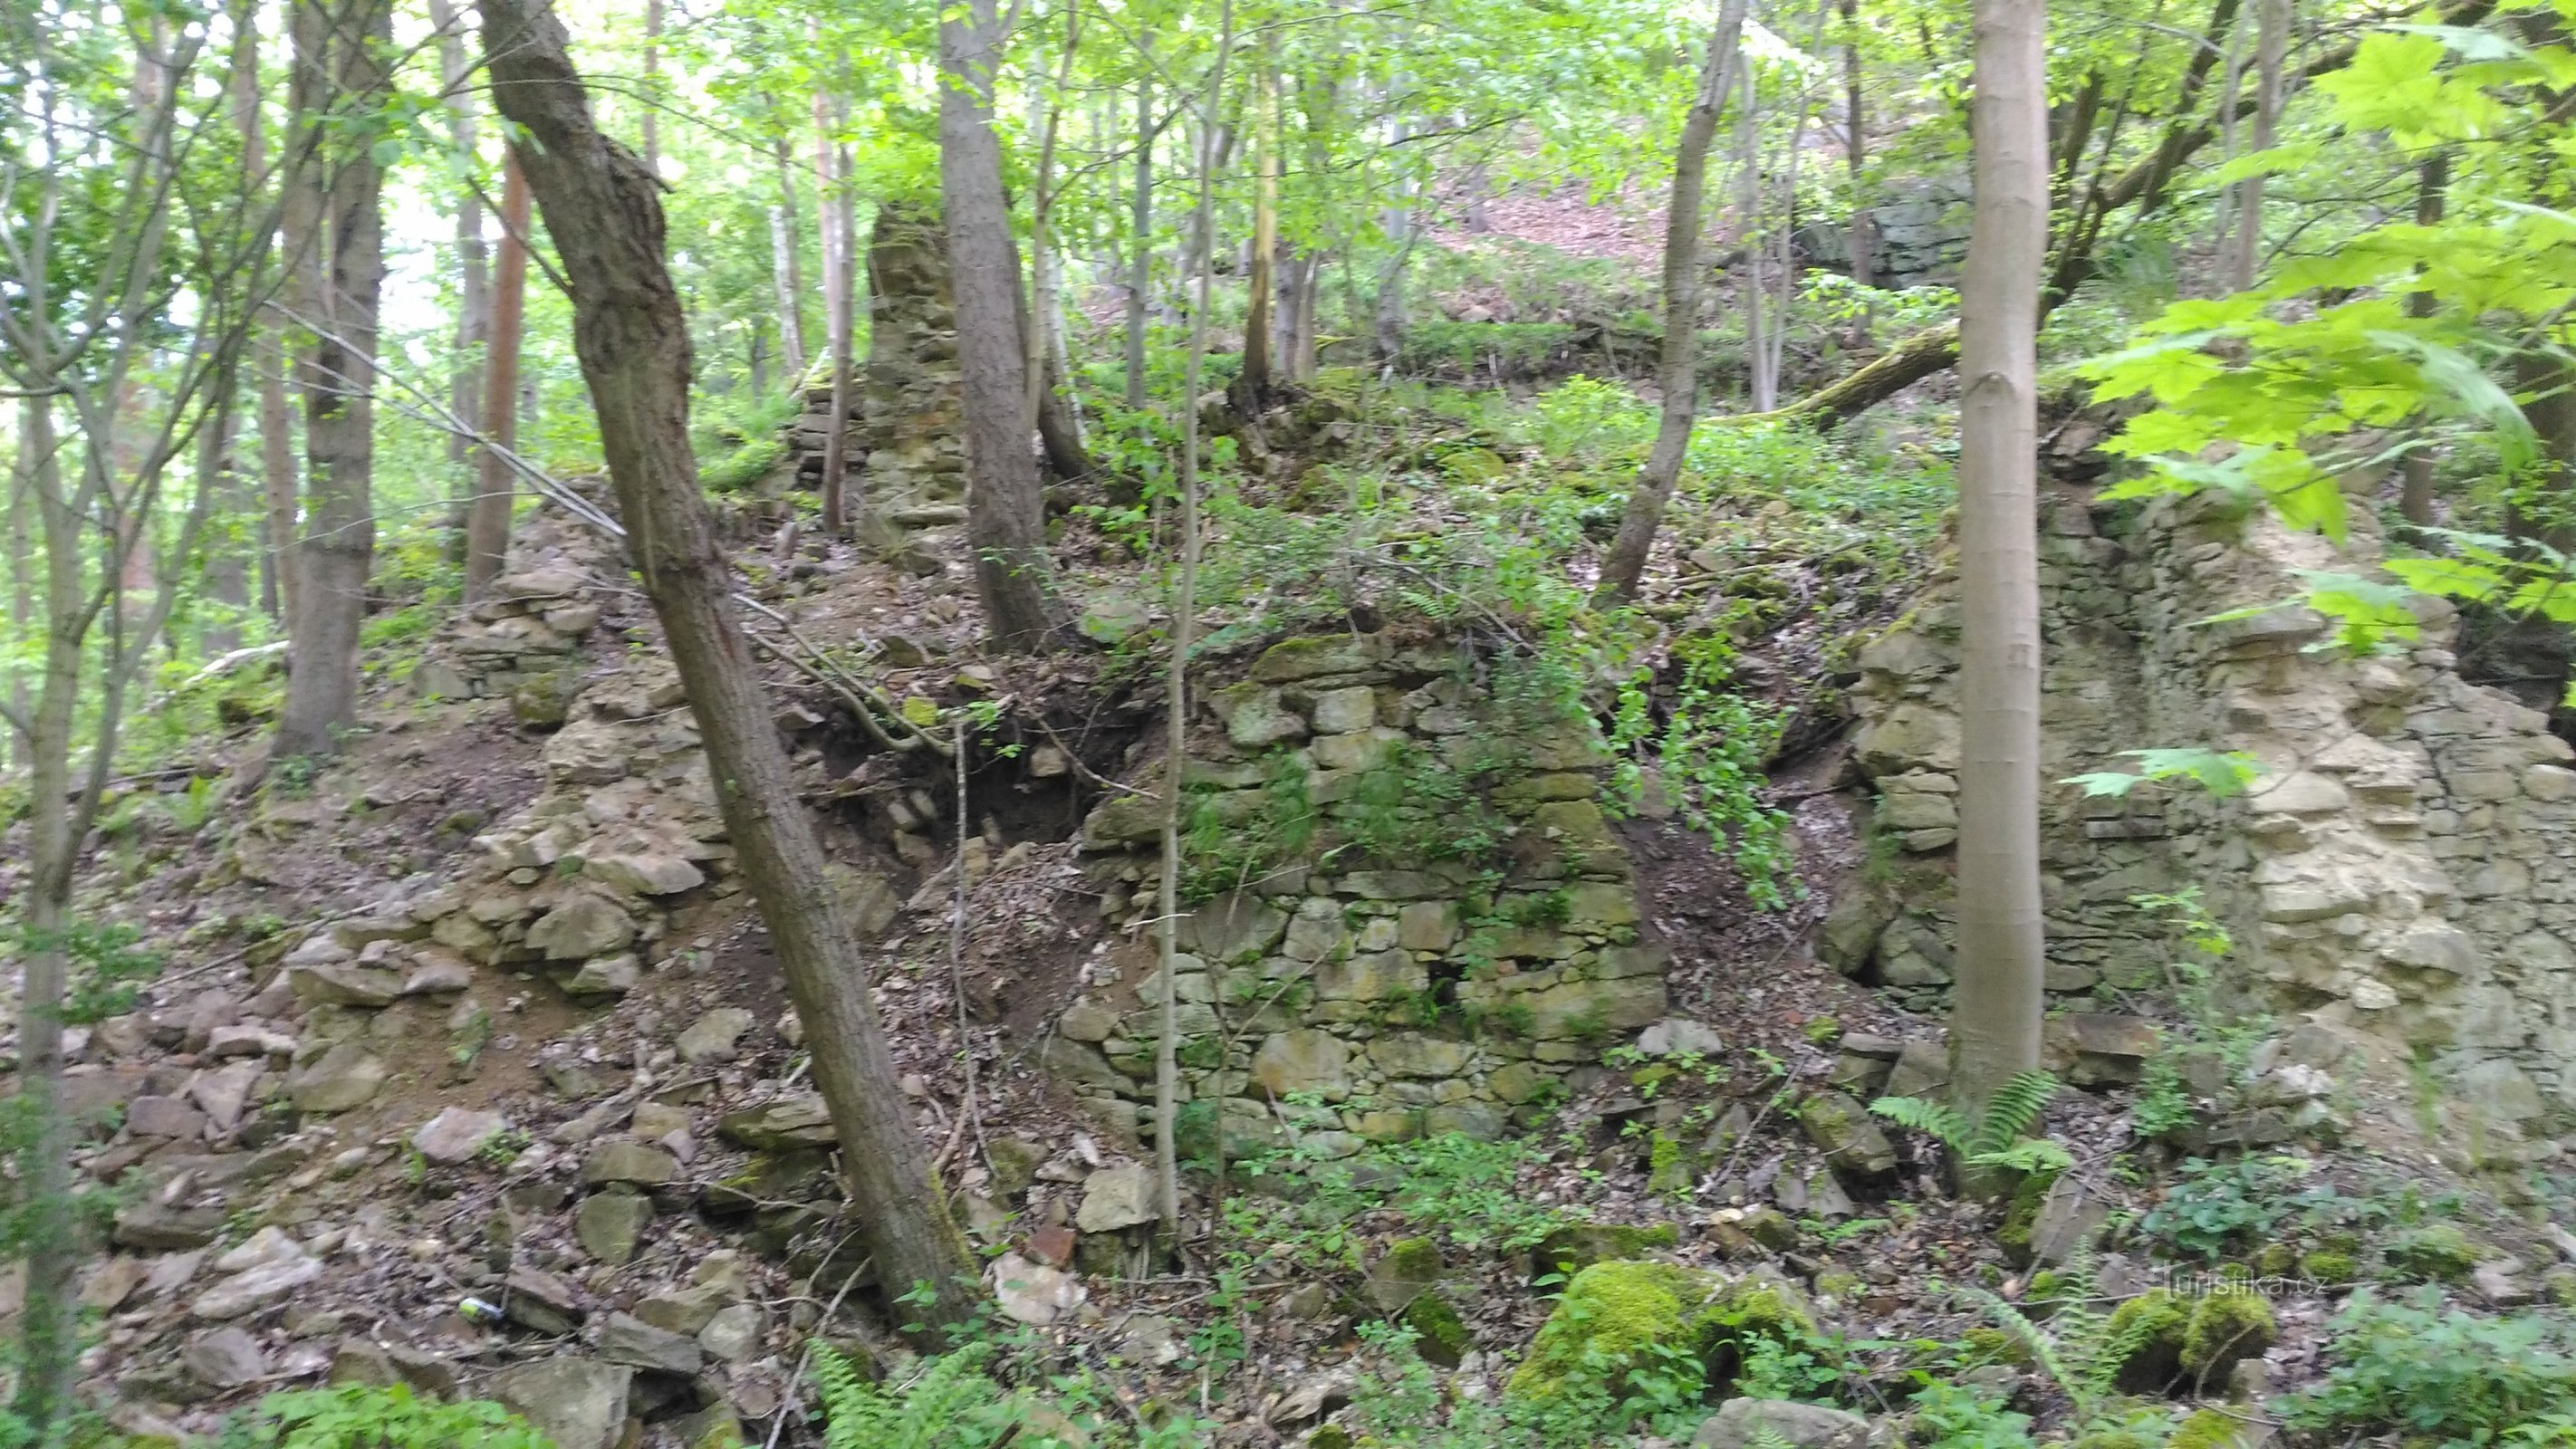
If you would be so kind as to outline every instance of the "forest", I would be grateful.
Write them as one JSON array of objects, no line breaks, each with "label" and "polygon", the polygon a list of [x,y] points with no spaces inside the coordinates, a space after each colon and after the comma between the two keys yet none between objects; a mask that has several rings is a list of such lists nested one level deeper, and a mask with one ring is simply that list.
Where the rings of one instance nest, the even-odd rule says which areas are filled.
[{"label": "forest", "polygon": [[1467,1449],[2571,1449],[2576,1420],[2576,0],[1690,0],[0,0],[0,454],[7,462],[0,738],[0,1448]]}]

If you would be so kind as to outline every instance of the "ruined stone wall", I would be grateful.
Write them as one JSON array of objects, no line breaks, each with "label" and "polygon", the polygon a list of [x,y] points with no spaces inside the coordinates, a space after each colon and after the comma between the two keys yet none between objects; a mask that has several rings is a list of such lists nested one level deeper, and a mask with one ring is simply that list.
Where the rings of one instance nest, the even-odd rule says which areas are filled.
[{"label": "ruined stone wall", "polygon": [[[2199,746],[2250,753],[2266,770],[2247,796],[2220,802],[2189,786],[2142,787],[2126,801],[2086,798],[2072,786],[2053,786],[2043,815],[2051,989],[2080,1009],[2107,992],[2161,984],[2170,933],[2128,902],[2133,894],[2194,886],[2235,938],[2229,982],[2260,1006],[2357,1029],[2427,1063],[2479,1134],[2472,1153],[2510,1163],[2538,1119],[2576,1109],[2576,771],[2542,714],[2458,676],[2448,606],[2422,600],[2422,636],[2402,653],[2357,659],[2329,647],[2328,621],[2303,607],[2274,607],[2221,623],[2214,616],[2291,597],[2299,569],[2366,571],[2378,545],[2365,516],[2347,553],[2212,496],[2109,509],[2060,493],[2042,522],[2047,654],[2043,779],[2127,766],[2119,750]],[[1947,855],[1955,833],[1957,618],[1945,590],[1862,653],[1854,755],[1880,793],[1876,819],[1891,864],[1837,905],[1825,948],[1839,965],[1929,997],[1949,978]]]},{"label": "ruined stone wall", "polygon": [[[878,208],[867,254],[869,349],[853,383],[845,466],[862,474],[871,506],[891,516],[962,504],[965,488],[962,400],[953,299],[942,227],[934,209],[892,201]],[[819,486],[831,426],[828,359],[806,380],[805,409],[789,433],[798,479],[808,487]]]},{"label": "ruined stone wall", "polygon": [[[1596,801],[1604,752],[1591,724],[1536,704],[1499,662],[1453,645],[1349,634],[1278,643],[1209,694],[1184,767],[1194,816],[1231,842],[1281,842],[1279,850],[1220,860],[1184,848],[1199,902],[1180,926],[1178,972],[1188,1129],[1205,1136],[1221,1117],[1230,1153],[1270,1146],[1293,1127],[1308,1150],[1355,1152],[1363,1143],[1458,1131],[1489,1138],[1535,1118],[1561,1072],[1665,1013],[1664,951],[1641,941],[1630,859]],[[1046,1066],[1118,1123],[1151,1127],[1136,1105],[1152,1100],[1160,964],[1148,924],[1159,868],[1160,804],[1150,779],[1145,793],[1112,797],[1086,820],[1081,844],[1107,914],[1130,920],[1127,942],[1093,960],[1046,1048]]]}]

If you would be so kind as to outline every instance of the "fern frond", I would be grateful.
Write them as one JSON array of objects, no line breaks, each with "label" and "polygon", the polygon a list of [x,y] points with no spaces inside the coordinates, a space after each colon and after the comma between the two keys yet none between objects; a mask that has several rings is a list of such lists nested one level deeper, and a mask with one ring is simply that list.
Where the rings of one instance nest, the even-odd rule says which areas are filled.
[{"label": "fern frond", "polygon": [[2001,1328],[2028,1349],[2034,1361],[2074,1399],[2081,1416],[2089,1417],[2089,1400],[2081,1386],[2084,1382],[2081,1376],[2071,1371],[2061,1356],[2059,1345],[2053,1335],[1999,1296],[1982,1288],[1969,1287],[1962,1290],[1982,1306]]},{"label": "fern frond", "polygon": [[1918,1098],[1889,1096],[1876,1099],[1868,1107],[1872,1113],[1889,1119],[1908,1129],[1929,1134],[1955,1150],[1970,1137],[1969,1123],[1959,1113],[1946,1105]]},{"label": "fern frond", "polygon": [[1973,1134],[1972,1151],[1979,1153],[2005,1152],[2035,1124],[2059,1089],[2059,1081],[2047,1071],[2035,1070],[2017,1074],[2006,1082],[1987,1103]]}]

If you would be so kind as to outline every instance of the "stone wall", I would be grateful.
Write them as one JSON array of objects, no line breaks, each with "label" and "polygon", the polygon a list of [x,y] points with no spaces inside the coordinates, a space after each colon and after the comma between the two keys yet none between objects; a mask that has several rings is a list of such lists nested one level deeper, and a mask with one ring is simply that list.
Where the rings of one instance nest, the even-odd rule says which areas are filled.
[{"label": "stone wall", "polygon": [[[2105,508],[2067,491],[2044,510],[2042,556],[2047,654],[2043,779],[2128,766],[2119,750],[2197,746],[2249,753],[2266,771],[2245,796],[2220,802],[2193,787],[2147,786],[2120,802],[2053,786],[2043,814],[2051,989],[2079,1008],[2114,990],[2161,985],[2171,932],[2128,902],[2133,894],[2195,886],[2236,939],[2227,982],[2261,1007],[2355,1029],[2428,1066],[2473,1130],[2470,1155],[2509,1164],[2544,1120],[2576,1109],[2576,774],[2543,715],[2457,674],[2452,610],[2439,600],[2420,600],[2421,637],[2400,653],[2357,659],[2331,647],[2328,621],[2303,607],[2277,606],[2217,624],[2212,616],[2292,597],[2298,568],[2366,572],[2380,545],[2363,509],[2347,552],[2213,495]],[[1880,793],[1876,819],[1893,865],[1837,903],[1824,949],[1839,965],[1926,996],[1948,979],[1947,861],[1955,825],[1957,610],[1945,588],[1861,655],[1854,757]]]},{"label": "stone wall", "polygon": [[[869,349],[855,382],[846,455],[849,470],[862,470],[871,506],[901,522],[922,510],[961,505],[966,492],[961,383],[956,346],[954,308],[942,227],[934,210],[891,201],[878,208],[867,255]],[[789,433],[798,478],[806,486],[819,486],[831,425],[828,359],[807,378],[804,411]]]},{"label": "stone wall", "polygon": [[[1664,950],[1640,940],[1630,858],[1596,801],[1603,750],[1593,726],[1538,703],[1507,663],[1444,643],[1349,635],[1291,639],[1270,648],[1206,699],[1184,768],[1193,816],[1237,855],[1184,851],[1198,904],[1180,926],[1178,973],[1188,1130],[1204,1137],[1221,1112],[1230,1153],[1274,1144],[1293,1126],[1310,1149],[1356,1152],[1363,1142],[1459,1131],[1486,1138],[1535,1119],[1559,1074],[1665,1013]],[[1048,1068],[1120,1125],[1151,1126],[1136,1104],[1152,1100],[1160,964],[1149,923],[1159,869],[1159,763],[1141,793],[1112,796],[1087,819],[1080,842],[1105,914],[1127,922],[1127,939],[1086,965],[1082,993],[1059,1015],[1044,1054]]]}]

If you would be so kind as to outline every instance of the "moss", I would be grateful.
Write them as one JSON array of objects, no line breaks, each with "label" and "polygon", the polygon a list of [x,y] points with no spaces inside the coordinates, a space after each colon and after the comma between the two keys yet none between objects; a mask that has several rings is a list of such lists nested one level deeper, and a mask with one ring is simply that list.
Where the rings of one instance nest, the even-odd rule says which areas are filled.
[{"label": "moss", "polygon": [[2179,1367],[2182,1341],[2190,1325],[2190,1302],[2165,1289],[2156,1289],[2121,1304],[2113,1313],[2105,1330],[2110,1343],[2129,1346],[2116,1380],[2123,1390],[2136,1393],[2162,1392],[2173,1380]]},{"label": "moss", "polygon": [[2056,1173],[2031,1173],[2025,1175],[2014,1191],[2003,1222],[1996,1235],[1998,1243],[2013,1262],[2026,1265],[2031,1259],[2032,1234],[2038,1214],[2048,1192],[2056,1179]]},{"label": "moss", "polygon": [[2329,1288],[2345,1287],[2356,1281],[2358,1270],[2357,1262],[2351,1253],[2320,1249],[2308,1252],[2299,1259],[2298,1269],[2306,1278]]},{"label": "moss", "polygon": [[2239,1360],[2263,1353],[2278,1340],[2277,1324],[2268,1302],[2254,1291],[2223,1291],[2206,1294],[2194,1302],[2181,1347],[2181,1365],[2198,1387],[2223,1386]]},{"label": "moss", "polygon": [[2431,1223],[2392,1236],[2383,1250],[2389,1268],[2407,1280],[2458,1284],[2465,1281],[2482,1257],[2479,1248],[2460,1228],[2448,1223]]},{"label": "moss", "polygon": [[1672,1134],[1657,1128],[1651,1136],[1649,1191],[1660,1196],[1674,1196],[1688,1193],[1697,1178],[1692,1156]]},{"label": "moss", "polygon": [[1855,1302],[1866,1293],[1866,1282],[1857,1274],[1846,1270],[1828,1269],[1818,1273],[1814,1280],[1815,1291],[1820,1296],[1832,1299],[1839,1303]]},{"label": "moss", "polygon": [[2165,1449],[2231,1449],[2240,1442],[2244,1426],[2236,1417],[2215,1409],[2201,1409],[2186,1417],[2166,1444]]},{"label": "moss", "polygon": [[1790,1349],[1813,1339],[1817,1331],[1814,1316],[1799,1288],[1767,1269],[1756,1269],[1730,1286],[1692,1322],[1697,1350],[1713,1381],[1731,1380],[1744,1360],[1748,1344],[1759,1338]]},{"label": "moss", "polygon": [[1429,1237],[1410,1237],[1390,1244],[1374,1276],[1392,1280],[1419,1283],[1435,1282],[1443,1274],[1444,1266],[1437,1243]]},{"label": "moss", "polygon": [[2259,1274],[2269,1277],[2285,1276],[2295,1270],[2298,1260],[2298,1251],[2288,1243],[2274,1243],[2265,1246],[2254,1258],[2254,1267]]},{"label": "moss", "polygon": [[1572,1381],[1602,1377],[1614,1391],[1627,1372],[1658,1352],[1695,1347],[1696,1323],[1717,1293],[1714,1277],[1673,1264],[1639,1261],[1597,1262],[1575,1274],[1507,1387],[1508,1395],[1528,1402],[1558,1398]]},{"label": "moss", "polygon": [[2067,1449],[2163,1449],[2161,1441],[2136,1429],[2123,1426],[2096,1428],[2073,1440]]},{"label": "moss", "polygon": [[2031,1367],[2035,1360],[2029,1344],[2018,1335],[1993,1327],[1970,1328],[1962,1337],[1956,1354],[1963,1367],[1978,1367],[2001,1364],[2016,1367]]},{"label": "moss", "polygon": [[1307,1449],[1352,1449],[1354,1441],[1348,1431],[1340,1426],[1328,1424],[1313,1430],[1305,1441]]},{"label": "moss", "polygon": [[1399,1321],[1416,1334],[1416,1349],[1427,1362],[1446,1368],[1456,1368],[1472,1344],[1472,1335],[1457,1311],[1434,1290],[1416,1297],[1400,1316]]}]

